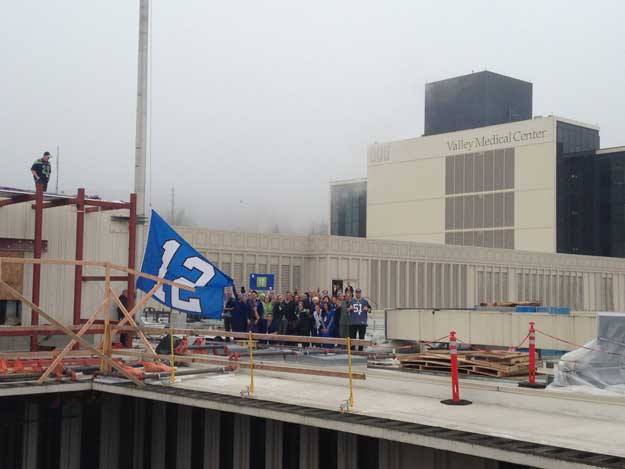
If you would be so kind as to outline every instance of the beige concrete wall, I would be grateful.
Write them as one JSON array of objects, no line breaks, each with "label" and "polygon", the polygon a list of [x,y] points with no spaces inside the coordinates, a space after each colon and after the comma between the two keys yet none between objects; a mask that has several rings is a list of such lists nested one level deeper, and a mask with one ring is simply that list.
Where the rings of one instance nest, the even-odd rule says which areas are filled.
[{"label": "beige concrete wall", "polygon": [[[556,153],[555,132],[556,120],[553,116],[519,122],[457,132],[373,145],[368,150],[368,176],[367,231],[368,237],[377,239],[440,243],[445,243],[445,157],[451,155],[515,147],[515,153],[515,249],[543,252],[556,252],[556,192]],[[495,134],[501,137],[512,135],[512,141],[495,143],[485,146],[478,146],[476,141],[483,137],[490,138]],[[524,140],[519,136],[533,132],[541,137]]]},{"label": "beige concrete wall", "polygon": [[[123,265],[127,265],[128,239],[128,223],[112,221],[111,215],[127,215],[127,210],[87,214],[85,218],[84,259],[109,261]],[[41,308],[66,324],[71,324],[73,317],[74,279],[74,270],[73,266],[43,265],[41,271]],[[43,239],[48,241],[48,249],[43,258],[75,259],[76,208],[69,206],[44,209],[43,228]],[[0,237],[34,239],[34,211],[31,207],[31,202],[17,205],[0,208]],[[82,317],[86,318],[96,309],[103,297],[103,282],[84,282],[82,299],[83,311]],[[24,272],[24,293],[29,299],[32,294],[32,266],[26,265]],[[23,305],[22,314],[22,325],[30,325],[30,309]],[[84,275],[104,275],[102,269],[92,268],[84,268]],[[121,291],[124,287],[123,283],[114,282],[113,287]],[[33,257],[30,253],[25,257]]]},{"label": "beige concrete wall", "polygon": [[[425,242],[444,242],[444,186],[445,176],[444,157],[399,160],[393,164],[371,165],[368,170],[367,209],[367,237],[382,239],[402,239]],[[400,142],[397,149],[393,148],[393,154],[400,153],[407,158],[411,153],[410,144]]]},{"label": "beige concrete wall", "polygon": [[228,272],[244,272],[235,279],[244,283],[252,269],[257,272],[282,273],[281,279],[277,276],[279,290],[329,288],[334,278],[364,289],[366,295],[380,308],[410,307],[467,308],[483,301],[538,300],[549,306],[567,306],[581,310],[625,310],[625,260],[618,259],[441,245],[423,243],[326,236],[311,236],[247,233],[180,228],[181,233],[195,246]]},{"label": "beige concrete wall", "polygon": [[[556,143],[554,139],[546,143],[519,147],[515,149],[515,249],[545,252],[556,252]],[[554,126],[556,119],[550,119]]]},{"label": "beige concrete wall", "polygon": [[[387,310],[387,337],[390,339],[415,341],[420,340],[433,340],[447,335],[454,329],[461,340],[475,345],[492,346],[516,346],[527,336],[530,321],[534,321],[536,329],[576,344],[584,344],[596,337],[596,313],[574,312],[569,315],[562,315],[535,313],[523,313],[479,311],[458,311],[444,310],[433,312],[429,310]],[[537,347],[544,349],[571,350],[577,347],[550,338],[539,333],[535,336]]]},{"label": "beige concrete wall", "polygon": [[[625,311],[625,260],[607,258],[453,246],[405,241],[394,241],[317,235],[313,236],[233,232],[198,228],[178,227],[178,231],[195,247],[235,278],[238,284],[247,284],[248,275],[253,272],[276,274],[277,290],[282,291],[298,289],[330,288],[332,279],[339,279],[356,287],[361,287],[377,308],[417,307],[424,308],[468,308],[482,301],[523,300],[540,300],[546,305],[569,306],[577,310]],[[127,253],[127,224],[111,220],[111,212],[86,216],[85,259],[108,260],[125,265]],[[71,322],[73,298],[73,269],[69,267],[45,267],[42,276],[42,305],[67,322]],[[49,240],[49,250],[45,257],[70,259],[74,258],[75,209],[70,206],[45,210],[44,239]],[[25,206],[0,208],[0,236],[32,239],[32,210]],[[102,296],[102,283],[84,283],[83,318],[93,310]],[[27,269],[24,282],[26,295],[30,295],[31,270]],[[94,269],[84,274],[95,275],[102,273]],[[26,321],[30,315],[25,311]]]}]

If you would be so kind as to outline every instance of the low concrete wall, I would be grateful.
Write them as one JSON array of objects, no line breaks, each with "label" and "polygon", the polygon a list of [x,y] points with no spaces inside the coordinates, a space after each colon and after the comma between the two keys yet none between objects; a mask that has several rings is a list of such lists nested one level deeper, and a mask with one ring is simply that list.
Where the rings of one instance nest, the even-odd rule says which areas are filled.
[{"label": "low concrete wall", "polygon": [[[596,337],[596,312],[573,312],[569,315],[461,310],[439,310],[391,309],[386,311],[386,338],[397,340],[432,340],[446,335],[452,330],[456,331],[459,338],[466,342],[477,345],[500,346],[517,346],[527,334],[530,321],[534,321],[538,330],[576,344],[583,344]],[[536,333],[536,344],[538,348],[569,351],[578,347]]]}]

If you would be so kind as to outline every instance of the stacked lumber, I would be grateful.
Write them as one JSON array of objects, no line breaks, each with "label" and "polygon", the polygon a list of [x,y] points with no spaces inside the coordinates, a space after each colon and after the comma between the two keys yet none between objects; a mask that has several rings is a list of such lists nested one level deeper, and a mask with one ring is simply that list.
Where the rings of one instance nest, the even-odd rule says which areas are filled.
[{"label": "stacked lumber", "polygon": [[[468,375],[475,375],[495,377],[507,377],[528,374],[529,357],[527,353],[500,351],[458,351],[458,364],[459,374]],[[449,351],[435,351],[431,350],[424,353],[404,355],[398,357],[402,368],[424,371],[450,372],[451,366]]]}]

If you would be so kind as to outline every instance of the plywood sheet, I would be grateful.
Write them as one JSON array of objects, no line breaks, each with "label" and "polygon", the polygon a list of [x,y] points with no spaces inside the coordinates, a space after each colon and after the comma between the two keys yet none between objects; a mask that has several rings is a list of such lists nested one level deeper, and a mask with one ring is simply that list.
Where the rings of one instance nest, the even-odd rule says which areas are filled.
[{"label": "plywood sheet", "polygon": [[[2,280],[21,293],[23,293],[24,264],[7,263],[3,263],[2,268]],[[16,257],[23,258],[25,254],[18,252],[4,251],[0,250],[0,257]],[[0,300],[18,300],[14,296],[2,289],[0,289]]]}]

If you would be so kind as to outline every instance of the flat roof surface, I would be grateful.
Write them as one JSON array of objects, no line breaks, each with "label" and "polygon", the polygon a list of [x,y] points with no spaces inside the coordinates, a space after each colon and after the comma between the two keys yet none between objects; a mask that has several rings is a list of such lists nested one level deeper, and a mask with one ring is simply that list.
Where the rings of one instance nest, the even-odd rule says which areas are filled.
[{"label": "flat roof surface", "polygon": [[[354,381],[355,414],[428,425],[510,439],[615,456],[625,457],[625,403],[622,399],[575,395],[568,393],[519,388],[514,385],[464,379],[460,381],[461,398],[471,400],[474,404],[467,406],[446,406],[439,401],[451,397],[450,378],[407,374],[383,370],[368,370],[366,381]],[[348,396],[348,380],[313,376],[255,372],[255,399],[337,411]],[[212,376],[188,376],[172,386],[179,389],[210,392],[238,397],[249,384],[249,373],[240,371],[235,374]]]},{"label": "flat roof surface", "polygon": [[533,84],[532,82],[507,75],[506,75],[488,70],[483,70],[479,71],[474,71],[465,74],[447,78],[431,81],[426,82],[426,86],[429,85],[461,80],[474,75],[478,76],[481,75],[490,75],[495,76],[528,84]]},{"label": "flat roof surface", "polygon": [[[33,190],[0,186],[0,198],[11,198],[19,196],[28,195],[34,195],[35,191]],[[77,194],[63,194],[48,192],[44,192],[43,197],[44,200],[49,200],[68,199],[75,198]],[[97,200],[101,200],[98,195],[85,195],[85,199]]]}]

